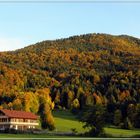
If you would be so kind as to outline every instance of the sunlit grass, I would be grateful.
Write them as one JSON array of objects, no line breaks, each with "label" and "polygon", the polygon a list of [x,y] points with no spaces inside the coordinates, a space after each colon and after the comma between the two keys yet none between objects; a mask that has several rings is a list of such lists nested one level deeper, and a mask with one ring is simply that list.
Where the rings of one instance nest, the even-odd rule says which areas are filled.
[{"label": "sunlit grass", "polygon": [[136,135],[140,135],[140,129],[135,130],[137,129],[133,130],[120,129],[114,128],[104,128],[106,134],[112,135],[114,137],[132,137]]},{"label": "sunlit grass", "polygon": [[55,131],[70,132],[73,130],[71,129],[77,129],[75,130],[79,133],[84,133],[86,131],[83,127],[83,123],[79,122],[76,118],[71,112],[67,111],[57,111],[53,112],[53,114],[55,119],[55,123],[56,129]]}]

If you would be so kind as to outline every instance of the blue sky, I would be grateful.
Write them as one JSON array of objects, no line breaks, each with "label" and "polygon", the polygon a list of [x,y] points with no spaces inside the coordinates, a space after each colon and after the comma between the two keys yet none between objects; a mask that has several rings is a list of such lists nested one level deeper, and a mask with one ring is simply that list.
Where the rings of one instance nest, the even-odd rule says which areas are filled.
[{"label": "blue sky", "polygon": [[117,35],[122,34],[126,34],[134,36],[140,38],[140,3],[47,3],[43,4],[39,3],[21,3],[23,4],[15,3],[0,3],[0,51],[13,50],[24,47],[30,44],[33,44],[39,41],[56,39],[61,38],[70,37],[68,36],[90,33],[105,33]]}]

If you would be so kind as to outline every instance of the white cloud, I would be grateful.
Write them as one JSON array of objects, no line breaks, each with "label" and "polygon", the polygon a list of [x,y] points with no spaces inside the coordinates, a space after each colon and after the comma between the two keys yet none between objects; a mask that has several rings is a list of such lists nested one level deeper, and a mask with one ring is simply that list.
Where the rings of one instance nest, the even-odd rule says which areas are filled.
[{"label": "white cloud", "polygon": [[15,38],[0,38],[0,51],[8,51],[15,50],[21,48],[22,48],[26,45],[25,44],[21,39]]}]

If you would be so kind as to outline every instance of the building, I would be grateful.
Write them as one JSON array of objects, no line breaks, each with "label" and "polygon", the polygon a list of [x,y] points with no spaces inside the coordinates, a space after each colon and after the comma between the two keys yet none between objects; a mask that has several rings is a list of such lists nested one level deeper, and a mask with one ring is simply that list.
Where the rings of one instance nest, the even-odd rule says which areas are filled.
[{"label": "building", "polygon": [[0,130],[11,129],[22,130],[33,129],[37,127],[39,125],[38,120],[38,116],[37,116],[34,114],[30,112],[21,111],[11,110],[4,109],[0,109]]}]

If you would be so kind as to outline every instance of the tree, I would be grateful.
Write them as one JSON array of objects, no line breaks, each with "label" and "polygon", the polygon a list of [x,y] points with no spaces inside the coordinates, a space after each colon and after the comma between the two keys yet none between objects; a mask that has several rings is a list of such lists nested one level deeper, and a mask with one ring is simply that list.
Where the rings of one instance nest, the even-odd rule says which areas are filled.
[{"label": "tree", "polygon": [[24,99],[24,110],[28,112],[30,112],[37,113],[39,108],[39,103],[37,95],[32,92],[25,92],[23,96],[25,97],[23,97]]},{"label": "tree", "polygon": [[120,110],[118,109],[117,109],[114,114],[114,124],[118,126],[121,122],[122,118],[122,115]]},{"label": "tree", "polygon": [[72,105],[72,111],[73,113],[77,113],[79,111],[80,105],[79,100],[77,98],[73,100]]},{"label": "tree", "polygon": [[104,107],[103,106],[98,104],[99,105],[89,106],[85,107],[81,114],[80,113],[79,119],[80,121],[85,123],[86,124],[82,127],[87,128],[85,127],[89,128],[89,132],[87,134],[91,136],[98,136],[103,133],[103,128],[105,124],[105,119],[106,113],[104,112],[106,112]]},{"label": "tree", "polygon": [[134,104],[129,104],[127,108],[127,115],[132,124],[134,125],[135,118],[136,112],[136,108]]},{"label": "tree", "polygon": [[39,111],[41,119],[41,125],[43,129],[47,129],[51,130],[55,129],[54,123],[54,119],[52,115],[52,112],[51,112],[54,107],[54,102],[52,102],[50,95],[50,90],[47,88],[43,89],[41,89],[36,92],[37,97],[38,96],[40,104]]},{"label": "tree", "polygon": [[14,100],[13,103],[13,109],[16,110],[22,110],[23,108],[22,101],[18,98]]},{"label": "tree", "polygon": [[136,111],[135,116],[134,125],[136,128],[140,128],[140,105],[139,103],[136,107]]},{"label": "tree", "polygon": [[94,105],[94,96],[92,94],[88,94],[86,97],[86,105],[90,106],[91,104],[91,106]]},{"label": "tree", "polygon": [[131,122],[129,118],[127,116],[124,122],[124,128],[127,129],[132,129],[133,127]]},{"label": "tree", "polygon": [[56,106],[60,105],[60,93],[59,89],[56,93],[54,101]]},{"label": "tree", "polygon": [[102,104],[102,101],[99,95],[96,94],[98,93],[93,93],[93,97],[95,98],[96,104]]},{"label": "tree", "polygon": [[73,108],[77,108],[77,110],[80,106],[79,101],[77,98],[73,100],[72,106]]},{"label": "tree", "polygon": [[52,115],[51,112],[50,107],[48,103],[43,103],[42,106],[41,120],[41,125],[43,129],[47,129],[48,127],[49,130],[53,130],[55,128],[54,124],[54,120]]},{"label": "tree", "polygon": [[73,92],[69,90],[67,94],[67,108],[70,108],[72,103],[72,101],[74,97],[74,93]]}]

